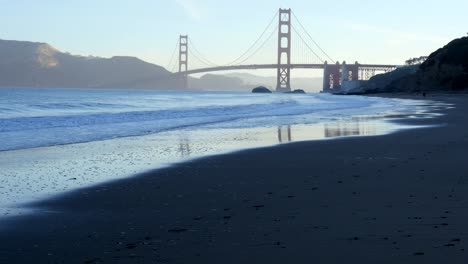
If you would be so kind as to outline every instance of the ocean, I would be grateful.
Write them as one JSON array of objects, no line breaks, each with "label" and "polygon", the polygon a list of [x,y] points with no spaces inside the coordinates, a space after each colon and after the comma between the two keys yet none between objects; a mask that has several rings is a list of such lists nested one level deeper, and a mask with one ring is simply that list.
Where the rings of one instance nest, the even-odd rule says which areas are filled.
[{"label": "ocean", "polygon": [[0,215],[6,216],[31,212],[27,204],[41,199],[53,197],[77,189],[135,175],[153,169],[167,166],[190,159],[247,149],[306,140],[322,140],[339,137],[379,135],[413,127],[404,126],[391,121],[400,118],[429,117],[428,108],[430,102],[357,96],[337,96],[326,94],[255,94],[236,92],[196,92],[129,90],[2,88],[0,92]]}]

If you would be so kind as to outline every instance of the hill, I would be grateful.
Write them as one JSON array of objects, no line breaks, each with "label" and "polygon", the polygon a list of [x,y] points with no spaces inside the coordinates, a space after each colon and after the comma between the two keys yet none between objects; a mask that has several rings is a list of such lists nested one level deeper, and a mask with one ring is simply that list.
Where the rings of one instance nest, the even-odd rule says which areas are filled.
[{"label": "hill", "polygon": [[[260,86],[265,86],[273,90],[276,88],[276,83],[277,81],[276,76],[260,76],[247,73],[229,73],[224,76],[233,77],[241,79],[246,85],[250,87],[250,91],[253,87]],[[321,77],[292,77],[292,83],[293,89],[301,89],[306,90],[310,92],[319,92],[321,89],[322,91],[323,81]]]},{"label": "hill", "polygon": [[352,93],[371,93],[394,92],[408,92],[431,91],[459,91],[468,89],[468,37],[463,37],[452,41],[445,46],[432,53],[422,65],[412,66],[406,66],[389,73],[375,76],[360,88],[350,91]]},{"label": "hill", "polygon": [[19,86],[32,87],[79,87],[86,88],[90,87],[101,88],[143,88],[168,89],[180,87],[179,82],[170,76],[169,72],[162,67],[145,62],[137,58],[120,56],[106,58],[78,56],[62,52],[45,43],[20,41],[0,40],[0,86],[15,87]]}]

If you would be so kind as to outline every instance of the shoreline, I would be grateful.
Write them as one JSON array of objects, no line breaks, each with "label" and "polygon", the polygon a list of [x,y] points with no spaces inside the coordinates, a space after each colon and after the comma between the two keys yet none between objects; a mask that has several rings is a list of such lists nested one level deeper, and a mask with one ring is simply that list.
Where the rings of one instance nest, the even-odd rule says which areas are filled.
[{"label": "shoreline", "polygon": [[[238,128],[234,127],[218,128],[203,127],[179,131],[170,131],[136,137],[126,137],[82,143],[6,151],[0,151],[0,208],[0,220],[7,216],[28,214],[28,209],[21,206],[32,201],[39,201],[56,197],[78,189],[88,188],[125,178],[130,178],[146,171],[168,167],[173,164],[209,156],[232,153],[242,150],[267,147],[292,142],[332,139],[339,137],[378,135],[392,133],[401,129],[410,129],[411,125],[407,126],[396,124],[390,120],[398,120],[414,113],[418,116],[429,117],[432,109],[415,101],[401,102],[386,100],[381,105],[376,99],[356,98],[351,97],[349,101],[370,101],[368,104],[377,106],[377,110],[368,105],[370,111],[360,110],[352,111],[345,117],[329,118],[325,115],[311,124],[290,124],[284,121],[278,122],[277,126],[270,125]],[[321,115],[319,110],[315,116],[316,120]],[[395,109],[384,105],[395,105]]]},{"label": "shoreline", "polygon": [[418,99],[435,99],[455,104],[456,108],[442,111],[445,115],[429,119],[405,120],[405,124],[447,125],[421,129],[411,129],[380,136],[347,137],[331,140],[298,142],[201,158],[134,177],[73,192],[56,199],[44,201],[36,205],[55,213],[6,219],[16,227],[0,232],[0,262],[15,263],[152,263],[304,263],[316,260],[320,263],[342,263],[351,261],[363,263],[437,263],[448,260],[452,263],[464,263],[468,256],[465,252],[468,235],[464,227],[467,217],[468,197],[466,153],[468,148],[468,124],[464,123],[468,100],[466,95],[437,95]]}]

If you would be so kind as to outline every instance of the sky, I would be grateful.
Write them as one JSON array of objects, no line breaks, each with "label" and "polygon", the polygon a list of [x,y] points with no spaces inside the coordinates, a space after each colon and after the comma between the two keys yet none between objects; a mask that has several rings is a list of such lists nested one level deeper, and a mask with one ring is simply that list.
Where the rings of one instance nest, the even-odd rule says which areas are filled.
[{"label": "sky", "polygon": [[[58,49],[72,54],[111,57],[115,55],[135,56],[152,63],[167,67],[177,43],[179,34],[188,34],[198,50],[214,63],[221,65],[233,60],[248,49],[263,31],[279,8],[291,8],[315,41],[335,60],[351,62],[390,64],[403,64],[406,59],[429,54],[455,38],[468,35],[467,0],[434,0],[350,1],[339,0],[333,1],[293,0],[240,0],[232,1],[210,0],[96,0],[0,0],[0,39],[46,42]],[[258,57],[258,62],[276,62],[275,35]],[[299,25],[293,19],[293,27]],[[295,44],[300,40],[292,38]]]}]

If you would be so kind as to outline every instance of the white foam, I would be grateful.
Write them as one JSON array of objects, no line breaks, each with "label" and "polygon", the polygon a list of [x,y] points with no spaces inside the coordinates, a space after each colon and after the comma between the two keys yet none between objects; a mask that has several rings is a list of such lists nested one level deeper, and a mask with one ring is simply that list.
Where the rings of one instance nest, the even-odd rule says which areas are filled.
[{"label": "white foam", "polygon": [[321,94],[297,95],[274,94],[270,95],[256,95],[244,93],[196,93],[108,90],[100,91],[88,90],[0,89],[0,216],[25,213],[22,204],[116,179],[128,177],[146,171],[189,159],[243,149],[268,146],[280,143],[344,136],[375,135],[384,134],[402,127],[374,118],[391,114],[412,114],[421,110],[415,101],[360,97],[344,97]]},{"label": "white foam", "polygon": [[196,93],[114,90],[14,89],[2,89],[0,93],[0,151],[78,143],[133,136],[137,136],[187,128],[208,127],[213,128],[246,128],[256,126],[269,126],[299,124],[310,124],[337,119],[352,115],[384,115],[393,112],[410,112],[414,107],[403,104],[400,100],[360,97],[343,97],[320,94],[296,95],[275,94],[269,95],[256,95],[244,93]]}]

